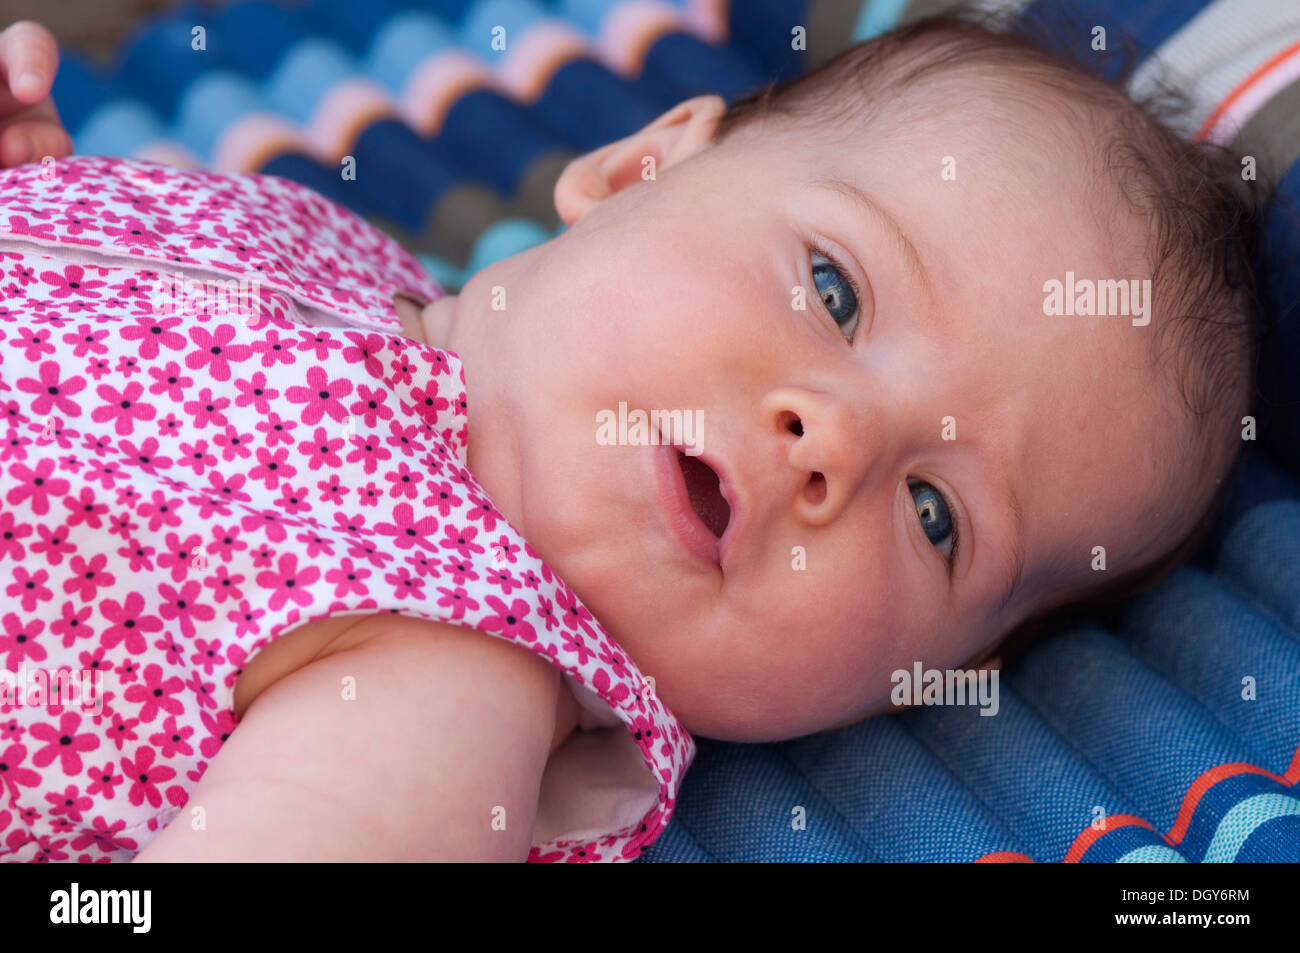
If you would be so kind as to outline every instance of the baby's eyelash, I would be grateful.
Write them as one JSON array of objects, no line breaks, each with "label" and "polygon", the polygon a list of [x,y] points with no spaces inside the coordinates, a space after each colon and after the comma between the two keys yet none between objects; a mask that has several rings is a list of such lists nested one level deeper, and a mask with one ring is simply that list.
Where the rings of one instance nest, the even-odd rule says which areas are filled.
[{"label": "baby's eyelash", "polygon": [[861,290],[856,279],[850,270],[845,268],[836,257],[831,254],[815,237],[809,240],[809,247],[814,253],[828,261],[840,274],[846,280],[853,292],[860,309],[861,308],[862,298]]},{"label": "baby's eyelash", "polygon": [[947,572],[950,583],[951,584],[956,563],[959,555],[960,537],[960,522],[955,511],[948,502],[945,496],[945,504],[949,505],[949,509],[953,515],[952,524],[953,546],[949,559],[947,561]]}]

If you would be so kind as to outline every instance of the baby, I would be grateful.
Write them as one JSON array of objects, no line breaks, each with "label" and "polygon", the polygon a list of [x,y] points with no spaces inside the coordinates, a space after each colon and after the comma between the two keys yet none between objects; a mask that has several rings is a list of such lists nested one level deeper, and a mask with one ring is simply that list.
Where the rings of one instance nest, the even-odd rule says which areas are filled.
[{"label": "baby", "polygon": [[[1023,41],[953,18],[931,18],[856,47],[808,75],[730,106],[711,94],[683,102],[641,131],[572,162],[554,188],[556,207],[569,228],[555,239],[478,271],[457,296],[398,292],[395,309],[416,360],[459,363],[473,422],[465,449],[467,468],[494,508],[578,597],[619,650],[610,669],[654,678],[641,702],[676,717],[638,723],[672,752],[667,807],[694,748],[664,728],[744,743],[794,738],[890,710],[894,671],[995,664],[1000,641],[1063,606],[1132,590],[1166,573],[1194,547],[1242,444],[1237,431],[1252,397],[1254,286],[1247,266],[1252,212],[1230,182],[1236,166],[1210,149],[1181,144],[1114,89]],[[535,848],[551,775],[589,778],[594,710],[560,662],[516,638],[486,638],[462,621],[380,613],[314,614],[243,665],[233,697],[238,725],[177,799],[203,808],[204,826],[183,810],[160,832],[139,832],[140,859],[525,859]],[[64,153],[46,94],[54,65],[48,37],[26,25],[2,47],[13,97],[48,110],[44,123],[0,133],[0,157],[10,164]],[[695,415],[697,446],[658,432],[651,442],[597,440],[598,422],[619,407]],[[364,706],[337,702],[345,680],[385,687]],[[0,378],[14,388],[20,359],[7,343]],[[640,815],[611,811],[592,830],[609,831]],[[302,381],[302,367],[266,376],[285,389]],[[612,854],[633,857],[659,833],[642,826],[633,849]],[[222,617],[202,631],[219,638]]]}]

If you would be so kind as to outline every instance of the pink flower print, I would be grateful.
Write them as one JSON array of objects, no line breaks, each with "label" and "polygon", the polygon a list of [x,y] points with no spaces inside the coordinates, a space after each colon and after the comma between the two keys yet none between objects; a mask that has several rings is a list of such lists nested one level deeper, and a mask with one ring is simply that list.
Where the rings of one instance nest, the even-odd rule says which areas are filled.
[{"label": "pink flower print", "polygon": [[8,231],[11,235],[19,237],[30,236],[36,239],[55,242],[54,223],[45,223],[33,227],[26,219],[20,216],[11,215],[8,219]]},{"label": "pink flower print", "polygon": [[225,658],[221,650],[221,640],[217,639],[211,641],[200,638],[195,640],[195,651],[191,658],[191,664],[203,667],[205,674],[212,675],[215,665],[225,663]]},{"label": "pink flower print", "polygon": [[179,620],[182,634],[187,638],[192,637],[196,630],[193,620],[209,621],[215,617],[215,610],[209,605],[198,601],[202,591],[201,583],[196,580],[187,580],[179,591],[165,583],[158,583],[158,590],[165,600],[159,607],[159,614],[166,620]]},{"label": "pink flower print", "polygon": [[359,415],[367,428],[373,429],[379,427],[378,420],[391,420],[394,415],[393,410],[384,402],[389,393],[384,388],[373,388],[363,383],[357,385],[357,400],[350,405],[349,409],[353,415]]},{"label": "pink flower print", "polygon": [[111,649],[124,640],[126,650],[133,655],[141,654],[147,650],[146,634],[163,630],[163,624],[157,617],[145,612],[145,600],[139,592],[131,592],[126,595],[124,603],[120,604],[112,598],[104,599],[99,605],[100,614],[114,624],[100,635],[100,644],[105,649]]},{"label": "pink flower print", "polygon": [[180,435],[183,425],[181,420],[176,417],[174,413],[169,412],[166,417],[158,421],[158,436],[164,438],[168,439],[176,437]]},{"label": "pink flower print", "polygon": [[536,633],[533,627],[524,620],[531,610],[527,602],[522,599],[514,599],[508,607],[503,600],[488,594],[484,599],[497,614],[483,617],[479,627],[486,632],[500,632],[504,637],[531,642],[536,640]]},{"label": "pink flower print", "polygon": [[631,694],[630,689],[622,681],[616,684],[611,682],[607,670],[598,667],[592,679],[592,688],[605,700],[618,708],[623,707],[624,702]]},{"label": "pink flower print", "polygon": [[92,607],[88,605],[79,607],[66,600],[61,609],[61,618],[52,622],[50,628],[51,634],[61,636],[63,648],[68,648],[79,639],[88,639],[94,637],[94,629],[87,624],[92,612]]},{"label": "pink flower print", "polygon": [[120,246],[157,248],[162,240],[162,236],[156,232],[152,231],[138,218],[128,216],[123,222],[122,227],[104,226],[102,230],[104,234],[114,238],[113,244]]},{"label": "pink flower print", "polygon": [[555,617],[551,601],[546,597],[539,593],[538,598],[538,613],[542,618],[548,632],[560,623]]},{"label": "pink flower print", "polygon": [[101,384],[96,388],[96,392],[104,402],[90,413],[93,421],[100,423],[114,420],[115,432],[120,436],[132,434],[136,420],[152,420],[156,414],[156,409],[149,403],[139,401],[145,390],[139,381],[131,381],[120,392],[110,384]]},{"label": "pink flower print", "polygon": [[365,595],[369,590],[364,581],[372,574],[371,570],[356,566],[350,558],[343,558],[339,569],[329,569],[324,576],[327,582],[334,584],[335,588],[333,594],[335,598],[342,598],[347,594]]},{"label": "pink flower print", "polygon": [[489,571],[486,578],[489,584],[498,587],[505,595],[509,595],[513,590],[522,586],[514,578],[512,572],[506,568],[496,568]]},{"label": "pink flower print", "polygon": [[415,401],[416,411],[428,419],[436,419],[437,415],[449,407],[449,401],[439,395],[437,380],[432,380],[427,387],[418,387],[411,390],[411,397]]},{"label": "pink flower print", "polygon": [[359,460],[363,461],[363,469],[366,474],[373,474],[377,469],[380,462],[388,460],[392,457],[392,452],[380,446],[380,437],[376,434],[367,434],[364,439],[353,438],[352,444],[356,448],[345,457],[350,464]]},{"label": "pink flower print", "polygon": [[458,586],[454,589],[449,589],[445,587],[438,587],[438,591],[443,594],[437,601],[437,605],[451,609],[452,618],[458,620],[463,618],[466,610],[475,610],[479,609],[479,603],[471,597],[464,588]]},{"label": "pink flower print", "polygon": [[51,271],[43,272],[40,276],[41,281],[51,287],[50,296],[56,298],[65,298],[72,296],[98,298],[102,296],[97,289],[104,286],[107,282],[98,280],[91,280],[85,277],[85,271],[80,265],[66,265],[62,273]]},{"label": "pink flower print", "polygon": [[100,529],[103,524],[102,518],[108,513],[109,507],[107,503],[101,502],[97,499],[95,493],[89,488],[83,486],[75,497],[70,495],[64,497],[62,503],[68,511],[68,527],[85,524],[94,529]]},{"label": "pink flower print", "polygon": [[[46,624],[40,619],[30,619],[25,625],[15,613],[7,613],[0,621],[5,631],[0,636],[0,654],[6,654],[6,667],[13,672],[17,672],[26,660],[37,662],[44,660],[47,654],[36,638]],[[32,611],[25,607],[23,611]]]},{"label": "pink flower print", "polygon": [[16,561],[22,560],[26,554],[26,550],[21,539],[32,535],[34,525],[16,522],[13,512],[7,511],[0,511],[0,560],[7,557]]},{"label": "pink flower print", "polygon": [[45,742],[44,746],[36,750],[33,756],[33,764],[37,767],[46,767],[58,758],[63,773],[71,777],[80,774],[82,770],[81,752],[93,751],[99,747],[100,738],[92,732],[76,733],[83,716],[74,711],[65,711],[60,717],[58,730],[48,723],[37,723],[32,725],[30,733],[33,740]]},{"label": "pink flower print", "polygon": [[439,523],[435,517],[428,515],[416,519],[414,509],[407,503],[400,503],[392,510],[396,523],[380,522],[376,523],[374,528],[379,535],[392,537],[394,546],[398,549],[405,550],[417,545],[429,549],[435,549],[432,537],[437,530]]},{"label": "pink flower print", "polygon": [[163,369],[151,365],[146,372],[155,380],[149,387],[149,394],[156,396],[163,396],[172,403],[179,403],[183,400],[185,388],[193,385],[195,379],[183,375],[179,364],[171,360]]},{"label": "pink flower print", "polygon": [[166,537],[166,551],[160,553],[157,562],[159,568],[171,568],[172,581],[179,582],[188,576],[193,565],[194,557],[202,552],[202,537],[195,532],[182,539],[177,533],[169,532]]},{"label": "pink flower print", "polygon": [[255,429],[265,434],[265,442],[268,447],[274,447],[282,443],[286,446],[292,446],[294,437],[290,432],[298,427],[297,421],[283,419],[272,410],[263,415],[264,418],[257,423]]},{"label": "pink flower print", "polygon": [[90,325],[83,323],[76,331],[65,334],[62,339],[73,346],[74,357],[82,358],[91,353],[102,355],[107,354],[109,350],[102,340],[109,335],[109,329],[92,330]]},{"label": "pink flower print", "polygon": [[341,356],[350,363],[363,362],[366,373],[375,378],[382,378],[382,364],[380,358],[384,351],[388,336],[377,333],[346,332],[342,336],[353,345],[343,348]]},{"label": "pink flower print", "polygon": [[[261,630],[258,620],[266,614],[265,610],[259,609],[253,609],[247,600],[241,600],[239,608],[228,613],[227,617],[235,626],[235,638],[242,638],[250,634],[257,635]],[[234,649],[232,648],[231,653],[233,662]]]},{"label": "pink flower print", "polygon": [[158,454],[159,444],[157,438],[151,436],[144,439],[141,445],[137,446],[133,441],[127,440],[120,441],[120,450],[130,461],[142,471],[151,475],[157,475],[160,470],[166,470],[172,467],[173,463],[172,458]]},{"label": "pink flower print", "polygon": [[52,335],[50,331],[45,329],[34,332],[28,327],[24,326],[18,329],[18,339],[8,342],[14,347],[22,350],[24,359],[27,363],[33,363],[45,355],[52,355],[56,349],[49,341]]},{"label": "pink flower print", "polygon": [[80,795],[78,787],[74,785],[68,785],[62,793],[54,792],[47,792],[44,799],[52,805],[50,815],[66,815],[68,821],[81,822],[83,818],[83,812],[90,811],[94,803],[91,797]]},{"label": "pink flower print", "polygon": [[31,546],[32,553],[44,553],[46,562],[52,565],[60,565],[64,555],[72,553],[77,547],[68,541],[69,527],[65,524],[52,528],[43,523],[36,524],[37,535],[41,537],[40,541],[32,541]]},{"label": "pink flower print", "polygon": [[467,518],[472,521],[483,520],[483,530],[490,532],[496,528],[496,524],[503,518],[490,501],[484,496],[470,491],[469,496],[472,505]]},{"label": "pink flower print", "polygon": [[280,495],[276,502],[276,507],[289,514],[295,514],[311,510],[307,492],[305,488],[296,488],[286,482],[280,489]]},{"label": "pink flower print", "polygon": [[606,641],[602,641],[598,647],[598,655],[601,661],[605,663],[614,674],[621,678],[631,678],[631,672],[627,666],[627,662],[622,653]]},{"label": "pink flower print", "polygon": [[343,447],[345,440],[341,437],[331,439],[325,428],[319,426],[315,428],[313,439],[300,442],[297,449],[302,453],[310,455],[309,468],[314,471],[324,466],[331,468],[342,468],[342,461],[336,452]]},{"label": "pink flower print", "polygon": [[[128,559],[128,569],[133,572],[148,571],[154,568],[152,558],[156,551],[153,547],[128,538],[127,544],[116,551],[118,555]],[[134,528],[137,524],[132,523]]]},{"label": "pink flower print", "polygon": [[589,611],[579,603],[576,597],[567,586],[562,585],[556,595],[556,599],[564,625],[568,628],[575,629],[583,621],[591,621],[592,617]]},{"label": "pink flower print", "polygon": [[41,783],[40,775],[29,768],[22,767],[22,762],[26,759],[27,751],[25,746],[16,743],[10,745],[0,753],[0,789],[7,789],[10,793],[10,803],[15,803],[20,795],[19,790],[20,786],[35,787]]},{"label": "pink flower print", "polygon": [[454,548],[461,556],[466,557],[471,553],[481,553],[485,552],[483,547],[473,541],[479,532],[475,527],[458,527],[453,524],[449,524],[444,527],[445,539],[441,541],[440,545],[445,548]]},{"label": "pink flower print", "polygon": [[119,283],[111,285],[109,290],[115,292],[120,299],[125,300],[135,299],[141,302],[151,302],[152,288],[142,283],[136,275],[130,275],[123,279]]},{"label": "pink flower print", "polygon": [[80,416],[82,412],[81,406],[71,398],[87,386],[85,379],[75,375],[61,382],[61,369],[58,363],[49,361],[42,364],[38,371],[38,377],[18,378],[16,385],[19,391],[37,395],[30,404],[32,414],[44,417],[54,409],[70,417]]},{"label": "pink flower print", "polygon": [[300,351],[311,351],[316,360],[322,362],[328,359],[331,351],[337,351],[343,348],[343,343],[326,331],[313,331],[302,330],[298,332],[299,340],[296,345]]},{"label": "pink flower print", "polygon": [[476,581],[480,578],[478,573],[474,570],[472,561],[464,558],[451,558],[443,563],[443,570],[452,576],[452,581],[458,585],[462,585],[467,581]]},{"label": "pink flower print", "polygon": [[297,565],[297,556],[292,553],[282,553],[279,558],[276,571],[265,571],[258,574],[255,580],[259,586],[273,589],[268,607],[273,611],[278,611],[291,599],[296,606],[308,606],[313,600],[308,588],[321,574],[320,569],[314,566],[307,566],[300,569]]},{"label": "pink flower print", "polygon": [[216,325],[214,333],[202,326],[189,328],[189,336],[197,347],[186,355],[185,365],[192,370],[206,367],[212,378],[218,381],[227,381],[231,378],[230,362],[238,363],[249,359],[254,352],[249,344],[231,343],[237,333],[234,324],[224,323]]},{"label": "pink flower print", "polygon": [[279,487],[279,480],[292,478],[297,472],[297,468],[288,462],[290,454],[288,449],[282,447],[272,451],[260,446],[254,451],[258,463],[248,472],[251,479],[264,481],[268,489],[274,490]]},{"label": "pink flower print", "polygon": [[186,402],[182,408],[193,417],[195,426],[201,428],[211,424],[221,427],[227,426],[228,421],[223,412],[225,408],[229,406],[230,400],[224,397],[214,397],[211,388],[204,387],[200,392],[198,400]]},{"label": "pink flower print", "polygon": [[102,851],[110,854],[117,850],[137,851],[139,845],[135,840],[125,837],[119,836],[119,832],[126,828],[126,820],[119,820],[110,825],[102,816],[96,816],[92,822],[94,830],[85,832],[72,842],[72,847],[76,850],[82,850],[94,844]]},{"label": "pink flower print", "polygon": [[241,598],[243,594],[240,584],[246,577],[242,574],[231,574],[225,565],[218,565],[214,573],[203,580],[204,585],[212,590],[214,602],[218,604],[222,603],[229,599]]},{"label": "pink flower print", "polygon": [[418,576],[412,574],[407,567],[396,567],[396,572],[385,574],[384,578],[394,589],[399,600],[409,596],[416,600],[422,600],[425,594],[423,590],[426,581]]},{"label": "pink flower print", "polygon": [[124,775],[131,780],[131,786],[128,792],[128,799],[132,805],[140,806],[147,798],[150,805],[156,808],[161,806],[162,798],[157,786],[162,783],[176,776],[176,772],[171,768],[164,765],[154,765],[155,755],[154,749],[146,746],[137,749],[137,756],[134,760],[124,757],[121,761]]},{"label": "pink flower print", "polygon": [[107,564],[107,556],[102,553],[94,553],[89,561],[79,554],[72,555],[69,566],[75,576],[66,580],[63,585],[64,592],[69,595],[76,592],[83,602],[92,602],[99,588],[113,585],[116,581],[114,574],[103,569]]},{"label": "pink flower print", "polygon": [[138,740],[138,735],[134,730],[141,720],[137,718],[124,719],[120,713],[115,712],[112,717],[112,723],[109,735],[114,741],[115,745],[119,751],[123,750],[125,743]]},{"label": "pink flower print", "polygon": [[24,288],[37,280],[33,268],[24,265],[20,263],[14,265],[9,274],[17,283],[20,288]]},{"label": "pink flower print", "polygon": [[[38,602],[49,601],[53,595],[52,591],[44,585],[50,576],[46,570],[40,568],[34,575],[25,566],[17,566],[13,571],[14,582],[5,589],[6,594],[13,598],[21,597],[21,606],[24,612],[34,612]],[[0,647],[4,644],[0,639]]]},{"label": "pink flower print", "polygon": [[429,482],[433,492],[422,501],[423,505],[436,507],[440,515],[444,518],[448,516],[453,508],[458,506],[463,502],[462,498],[456,495],[454,487],[448,481],[444,480],[436,483]]},{"label": "pink flower print", "polygon": [[[579,666],[585,666],[590,659],[595,657],[594,651],[587,646],[580,632],[573,632],[563,629],[560,634],[561,647],[567,652],[577,654]],[[549,617],[551,613],[548,601],[544,615],[547,619],[547,629],[550,630],[552,621]]]},{"label": "pink flower print", "polygon": [[424,478],[404,461],[398,464],[396,471],[391,471],[385,474],[384,478],[393,484],[389,492],[389,496],[407,499],[415,499],[418,495],[418,488]]},{"label": "pink flower print", "polygon": [[265,329],[260,339],[253,342],[250,346],[254,352],[262,356],[261,366],[267,368],[280,364],[290,365],[294,363],[293,351],[297,348],[295,342],[287,338],[282,338],[274,327]]},{"label": "pink flower print", "polygon": [[[234,458],[247,459],[253,455],[250,446],[253,442],[251,435],[239,433],[235,427],[228,425],[224,433],[213,436],[213,442],[222,449],[222,460],[228,462]],[[250,474],[252,478],[256,479],[256,475]]]},{"label": "pink flower print", "polygon": [[17,482],[5,496],[6,502],[15,506],[30,498],[30,507],[36,515],[46,515],[49,511],[49,499],[51,495],[58,497],[67,493],[70,485],[69,481],[52,475],[55,467],[55,461],[49,457],[39,460],[34,470],[21,463],[13,463],[10,467],[10,477]]},{"label": "pink flower print", "polygon": [[91,780],[87,787],[87,794],[93,796],[99,795],[101,791],[106,799],[112,799],[114,795],[114,787],[124,782],[124,776],[115,773],[114,762],[110,761],[99,767],[90,767],[86,773]]},{"label": "pink flower print", "polygon": [[353,388],[351,382],[344,378],[329,382],[327,372],[319,366],[313,366],[306,373],[307,386],[294,386],[286,388],[285,393],[286,398],[293,403],[303,403],[307,404],[302,413],[303,423],[314,425],[327,413],[334,421],[341,421],[348,415],[340,399],[351,394]]},{"label": "pink flower print", "polygon": [[187,740],[196,731],[192,726],[179,727],[174,716],[169,716],[164,721],[163,730],[150,736],[149,744],[157,746],[163,759],[172,759],[178,754],[188,756],[194,754],[194,749]]},{"label": "pink flower print", "polygon": [[217,458],[208,452],[208,441],[202,439],[193,443],[181,442],[181,455],[177,460],[177,464],[194,469],[194,476],[203,476],[203,471],[209,467],[214,467],[217,462]]},{"label": "pink flower print", "polygon": [[161,489],[154,489],[149,501],[141,501],[137,507],[137,513],[143,518],[148,518],[148,528],[150,532],[156,531],[163,526],[178,526],[183,522],[177,513],[182,501],[176,497],[168,498]]},{"label": "pink flower print", "polygon": [[200,744],[200,751],[204,757],[212,758],[227,739],[236,726],[236,722],[233,713],[230,709],[224,709],[214,714],[204,711],[200,712],[200,717],[204,727],[204,737]]},{"label": "pink flower print", "polygon": [[184,712],[184,703],[171,695],[184,689],[183,679],[173,675],[169,678],[164,677],[164,671],[160,665],[150,664],[143,669],[142,684],[131,685],[127,689],[124,697],[126,701],[140,703],[141,707],[139,717],[142,723],[152,722],[162,710],[177,716]]},{"label": "pink flower print", "polygon": [[235,402],[238,407],[252,405],[259,415],[266,416],[270,409],[269,400],[277,398],[280,394],[279,389],[269,386],[266,375],[261,371],[255,371],[250,378],[240,378],[235,381],[236,387],[240,391],[240,395]]},{"label": "pink flower print", "polygon": [[[124,341],[138,342],[137,349],[141,357],[152,360],[158,356],[160,346],[179,351],[187,346],[187,338],[175,329],[184,319],[174,316],[159,317],[151,316],[135,317],[133,324],[124,326],[119,331],[120,336]],[[179,371],[179,365],[168,364],[168,373],[174,365]]]}]

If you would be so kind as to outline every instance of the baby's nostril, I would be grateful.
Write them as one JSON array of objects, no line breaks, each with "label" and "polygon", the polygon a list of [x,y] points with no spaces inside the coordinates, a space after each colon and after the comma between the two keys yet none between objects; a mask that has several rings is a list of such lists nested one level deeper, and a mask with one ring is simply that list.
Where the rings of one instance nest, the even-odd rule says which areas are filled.
[{"label": "baby's nostril", "polygon": [[782,413],[782,423],[789,431],[800,437],[803,435],[803,431],[802,424],[798,416],[791,412],[787,411]]},{"label": "baby's nostril", "polygon": [[818,505],[826,498],[826,482],[824,476],[819,472],[814,471],[810,476],[809,480],[804,489],[805,498],[813,505]]}]

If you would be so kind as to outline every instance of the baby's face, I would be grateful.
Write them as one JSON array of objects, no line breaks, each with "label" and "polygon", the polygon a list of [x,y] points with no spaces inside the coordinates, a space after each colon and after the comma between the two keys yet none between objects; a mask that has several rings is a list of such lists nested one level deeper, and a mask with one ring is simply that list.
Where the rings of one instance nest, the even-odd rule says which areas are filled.
[{"label": "baby's face", "polygon": [[[845,141],[742,136],[711,146],[708,134],[721,102],[701,100],[693,118],[603,156],[610,194],[576,167],[556,189],[572,227],[559,238],[476,273],[458,298],[437,303],[425,314],[431,342],[455,350],[466,363],[471,467],[508,518],[581,597],[692,733],[739,741],[774,740],[814,732],[887,707],[893,671],[970,664],[1045,598],[1095,581],[1093,547],[1104,545],[1111,574],[1162,544],[1174,504],[1161,500],[1155,437],[1171,418],[1146,357],[1149,332],[1126,317],[1046,316],[1042,304],[1047,280],[1149,277],[1133,263],[1143,227],[1119,212],[1110,186],[1086,190],[1065,130],[1045,128],[1041,142],[976,107]],[[674,510],[660,480],[680,472],[673,450],[601,442],[598,419],[625,410],[679,410],[696,415],[698,448],[725,480],[730,512],[718,563],[702,558],[673,530]],[[845,268],[842,277],[809,247],[814,238]],[[655,180],[641,179],[644,154],[659,155]],[[845,196],[859,188],[878,212]],[[943,178],[946,155],[955,159],[955,179]],[[493,310],[495,288],[504,289],[504,310]]]}]

